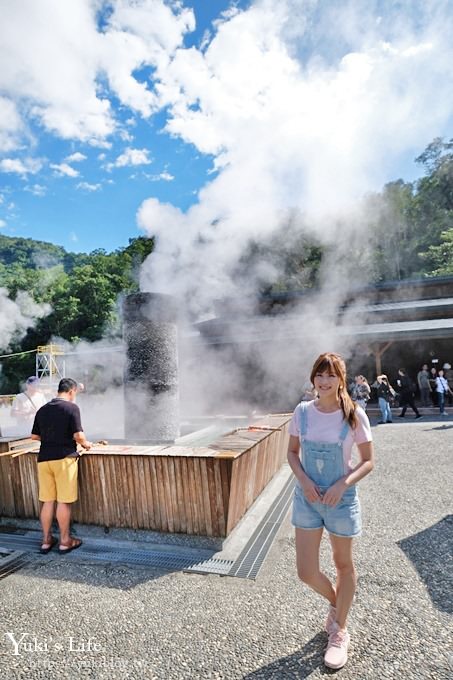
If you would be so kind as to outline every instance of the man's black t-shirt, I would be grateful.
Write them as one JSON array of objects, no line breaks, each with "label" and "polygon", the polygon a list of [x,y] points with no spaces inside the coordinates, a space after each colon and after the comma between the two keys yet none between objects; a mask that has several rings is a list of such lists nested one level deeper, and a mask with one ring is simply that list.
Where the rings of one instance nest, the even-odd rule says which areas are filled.
[{"label": "man's black t-shirt", "polygon": [[38,462],[63,459],[67,456],[76,453],[77,445],[73,437],[74,433],[82,431],[79,407],[73,402],[57,397],[43,406],[37,411],[32,430],[32,434],[40,435],[41,441]]}]

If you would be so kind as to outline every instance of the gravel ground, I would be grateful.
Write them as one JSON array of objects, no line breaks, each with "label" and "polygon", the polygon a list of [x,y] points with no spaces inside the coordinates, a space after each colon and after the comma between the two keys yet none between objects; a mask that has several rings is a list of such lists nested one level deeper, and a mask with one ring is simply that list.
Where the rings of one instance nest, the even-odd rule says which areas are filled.
[{"label": "gravel ground", "polygon": [[[359,578],[358,591],[349,622],[352,644],[348,665],[336,673],[325,668],[322,659],[326,636],[322,631],[326,608],[323,601],[297,581],[293,533],[287,517],[256,581],[178,573],[168,573],[114,565],[69,563],[59,556],[44,558],[1,581],[0,666],[2,679],[75,678],[118,679],[129,678],[184,679],[219,678],[257,680],[267,678],[315,678],[335,674],[345,680],[393,678],[453,680],[452,614],[453,610],[452,575],[453,517],[452,512],[453,422],[411,422],[406,421],[374,428],[378,464],[373,474],[360,484],[364,519],[364,535],[356,541],[356,561]],[[327,540],[322,541],[323,568],[333,576]],[[29,644],[28,652],[20,645],[17,656],[7,632]]]}]

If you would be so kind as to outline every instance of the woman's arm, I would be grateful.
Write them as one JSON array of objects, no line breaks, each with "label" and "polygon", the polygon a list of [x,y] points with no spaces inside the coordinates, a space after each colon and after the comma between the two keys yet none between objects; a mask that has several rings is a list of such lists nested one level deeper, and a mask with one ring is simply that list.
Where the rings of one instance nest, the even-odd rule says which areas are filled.
[{"label": "woman's arm", "polygon": [[315,502],[321,500],[321,496],[318,488],[311,479],[307,476],[302,467],[299,459],[300,447],[299,438],[290,434],[287,456],[288,462],[293,472],[303,491],[306,498],[309,502]]},{"label": "woman's arm", "polygon": [[355,484],[372,471],[374,467],[374,451],[373,442],[366,442],[357,445],[360,457],[360,462],[343,478],[346,486],[347,487]]},{"label": "woman's arm", "polygon": [[372,442],[367,442],[357,445],[360,457],[360,462],[353,468],[345,476],[341,478],[326,491],[323,497],[322,502],[327,505],[334,506],[338,504],[347,488],[357,483],[373,470],[374,466],[374,450]]}]

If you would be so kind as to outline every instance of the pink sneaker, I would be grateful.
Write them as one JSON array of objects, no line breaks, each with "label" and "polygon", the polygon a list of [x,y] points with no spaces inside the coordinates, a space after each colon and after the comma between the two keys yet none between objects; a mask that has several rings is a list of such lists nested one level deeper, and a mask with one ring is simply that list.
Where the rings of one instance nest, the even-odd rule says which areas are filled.
[{"label": "pink sneaker", "polygon": [[325,624],[325,631],[329,634],[330,634],[332,626],[336,621],[336,608],[329,604],[329,608],[327,618]]},{"label": "pink sneaker", "polygon": [[347,653],[350,640],[350,637],[347,630],[341,630],[335,621],[331,628],[328,644],[324,657],[324,662],[327,667],[334,669],[340,669],[346,664],[348,656]]}]

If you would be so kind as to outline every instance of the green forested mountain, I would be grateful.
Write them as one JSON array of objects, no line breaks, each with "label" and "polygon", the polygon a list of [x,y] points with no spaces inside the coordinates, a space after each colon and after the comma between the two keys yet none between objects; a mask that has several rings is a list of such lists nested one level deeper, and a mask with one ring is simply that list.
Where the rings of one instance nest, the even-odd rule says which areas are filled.
[{"label": "green forested mountain", "polygon": [[[35,349],[38,345],[47,344],[53,335],[72,341],[83,339],[93,341],[102,338],[105,334],[114,332],[118,322],[116,306],[119,294],[138,290],[138,273],[140,265],[153,248],[153,240],[142,237],[130,240],[128,246],[109,253],[99,249],[89,254],[68,253],[61,247],[48,243],[19,238],[13,238],[1,235],[0,240],[0,287],[7,289],[10,298],[15,299],[18,291],[27,291],[37,303],[49,303],[52,312],[39,320],[34,328],[29,330],[21,341],[9,347],[9,351],[17,352]],[[26,375],[34,372],[34,354],[9,358],[2,362],[1,383],[0,389],[4,393],[17,390],[18,383]]]}]

